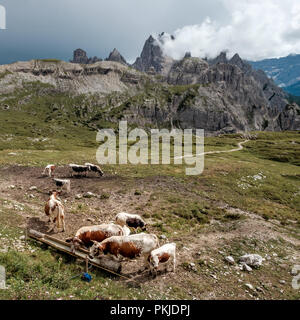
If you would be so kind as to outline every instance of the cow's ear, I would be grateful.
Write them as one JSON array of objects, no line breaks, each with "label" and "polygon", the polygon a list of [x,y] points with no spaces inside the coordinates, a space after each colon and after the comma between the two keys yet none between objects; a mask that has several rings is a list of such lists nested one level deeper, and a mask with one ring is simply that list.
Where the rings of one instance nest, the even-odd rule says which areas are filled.
[{"label": "cow's ear", "polygon": [[48,193],[50,195],[54,194],[52,193],[54,192],[50,190]]}]

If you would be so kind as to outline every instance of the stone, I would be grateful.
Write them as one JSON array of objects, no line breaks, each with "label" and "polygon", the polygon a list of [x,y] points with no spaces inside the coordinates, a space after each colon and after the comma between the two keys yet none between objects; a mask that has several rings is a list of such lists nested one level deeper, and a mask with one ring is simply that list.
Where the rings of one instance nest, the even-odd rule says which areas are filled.
[{"label": "stone", "polygon": [[225,258],[225,259],[228,263],[232,265],[235,264],[235,261],[233,257],[232,256],[228,256],[226,257]]},{"label": "stone", "polygon": [[95,194],[91,192],[88,192],[84,194],[83,197],[86,198],[90,198],[97,197],[97,195],[95,195]]},{"label": "stone", "polygon": [[240,263],[244,263],[251,267],[260,267],[262,265],[263,259],[260,255],[256,254],[246,254],[248,255],[241,256],[239,260]]},{"label": "stone", "polygon": [[77,194],[75,197],[75,199],[80,200],[78,199],[82,199],[82,195],[81,194]]},{"label": "stone", "polygon": [[296,268],[292,270],[291,273],[292,276],[296,276],[300,273],[299,272]]},{"label": "stone", "polygon": [[166,240],[168,238],[164,235],[160,235],[160,239]]},{"label": "stone", "polygon": [[245,263],[243,263],[242,262],[241,267],[242,265],[241,270],[249,272],[253,271],[252,270],[252,268]]},{"label": "stone", "polygon": [[253,285],[252,285],[248,283],[246,283],[245,286],[246,287],[251,290],[254,291],[254,289]]},{"label": "stone", "polygon": [[37,187],[36,186],[32,186],[28,189],[31,191],[33,191],[37,190]]}]

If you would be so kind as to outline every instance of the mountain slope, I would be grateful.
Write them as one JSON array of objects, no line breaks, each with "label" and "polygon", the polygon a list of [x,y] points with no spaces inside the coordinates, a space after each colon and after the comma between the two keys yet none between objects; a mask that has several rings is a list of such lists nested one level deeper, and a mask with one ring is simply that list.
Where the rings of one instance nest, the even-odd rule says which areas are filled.
[{"label": "mountain slope", "polygon": [[275,81],[277,85],[283,88],[288,92],[293,95],[300,96],[300,54],[296,55],[290,55],[286,57],[275,59],[268,59],[260,61],[254,62],[248,62],[256,69],[260,69],[266,72],[267,75]]},{"label": "mountain slope", "polygon": [[275,131],[300,129],[300,110],[298,106],[288,101],[288,96],[279,88],[262,72],[256,72],[237,55],[229,61],[222,56],[222,63],[217,60],[213,62],[187,56],[180,61],[170,60],[164,56],[156,42],[149,38],[141,56],[141,69],[148,70],[148,74],[134,69],[118,62],[103,61],[88,65],[82,65],[53,60],[21,62],[9,65],[0,66],[0,112],[4,127],[15,120],[6,114],[20,114],[20,120],[24,115],[33,116],[28,121],[36,126],[43,121],[48,122],[53,120],[70,121],[75,125],[96,129],[108,125],[116,125],[120,119],[127,120],[130,125],[143,127],[192,128],[205,129],[207,134],[261,130]]}]

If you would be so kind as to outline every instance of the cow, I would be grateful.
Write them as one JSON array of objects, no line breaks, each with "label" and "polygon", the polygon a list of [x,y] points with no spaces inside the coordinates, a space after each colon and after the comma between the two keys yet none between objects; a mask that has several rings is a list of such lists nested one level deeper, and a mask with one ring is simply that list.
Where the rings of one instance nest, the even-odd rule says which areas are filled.
[{"label": "cow", "polygon": [[71,185],[70,180],[57,179],[53,179],[57,187],[61,187],[61,188],[65,187],[68,193],[69,191],[70,193],[71,187]]},{"label": "cow", "polygon": [[149,267],[148,266],[148,257],[152,250],[153,250],[159,246],[159,241],[156,235],[150,234],[141,233],[127,236],[114,236],[107,239],[100,243],[95,241],[93,245],[90,249],[89,254],[89,258],[92,259],[95,257],[99,257],[104,254],[105,255],[109,254],[115,259],[119,259],[119,256],[126,258],[133,259],[140,256],[143,256],[145,260],[145,268]]},{"label": "cow", "polygon": [[66,242],[72,243],[71,248],[73,252],[81,246],[89,247],[93,245],[93,241],[101,242],[106,239],[113,236],[126,236],[130,234],[129,228],[125,226],[124,227],[111,223],[105,224],[90,226],[86,226],[81,228],[76,232],[75,236],[70,238],[66,239]]},{"label": "cow", "polygon": [[165,264],[167,271],[167,263],[169,263],[172,259],[173,263],[173,271],[175,274],[176,262],[176,244],[174,243],[168,243],[170,244],[166,244],[161,247],[156,249],[151,252],[148,258],[148,262],[150,270],[151,273],[157,275],[157,271],[159,266],[159,264]]},{"label": "cow", "polygon": [[144,232],[146,229],[146,223],[139,215],[135,214],[131,214],[123,212],[116,214],[116,223],[122,226],[126,225],[129,227],[135,228],[136,230],[139,226]]},{"label": "cow", "polygon": [[85,163],[85,167],[86,165],[89,169],[89,171],[95,172],[99,174],[101,176],[105,175],[104,174],[102,170],[99,166],[89,163]]},{"label": "cow", "polygon": [[48,222],[53,223],[53,224],[48,231],[49,232],[53,231],[55,227],[55,221],[56,223],[57,229],[60,229],[62,226],[62,232],[65,232],[66,228],[65,227],[65,218],[64,207],[61,202],[59,198],[60,192],[55,191],[51,191],[50,193],[50,197],[46,203],[45,206],[44,210],[49,219]]},{"label": "cow", "polygon": [[56,169],[56,166],[52,164],[50,164],[45,167],[43,172],[42,175],[49,175],[47,176],[52,177],[53,174],[55,169]]},{"label": "cow", "polygon": [[89,167],[84,165],[85,166],[81,165],[73,164],[69,164],[69,166],[71,170],[71,175],[73,178],[73,174],[74,172],[78,174],[84,174],[86,177],[88,170],[89,172]]}]

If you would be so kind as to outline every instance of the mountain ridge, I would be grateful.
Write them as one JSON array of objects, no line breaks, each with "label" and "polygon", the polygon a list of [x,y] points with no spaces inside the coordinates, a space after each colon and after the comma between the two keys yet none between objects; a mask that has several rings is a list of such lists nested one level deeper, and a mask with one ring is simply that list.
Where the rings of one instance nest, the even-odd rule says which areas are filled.
[{"label": "mountain ridge", "polygon": [[[244,132],[256,130],[263,131],[300,130],[300,107],[288,100],[288,95],[261,71],[256,71],[237,54],[229,61],[224,53],[211,62],[186,54],[182,60],[175,60],[164,56],[159,43],[152,37],[148,37],[144,47],[139,62],[134,64],[136,69],[123,63],[112,61],[100,61],[93,64],[85,64],[69,63],[61,61],[35,60],[0,66],[0,108],[4,109],[7,99],[5,95],[24,90],[32,83],[50,86],[41,90],[46,96],[51,95],[50,100],[55,92],[59,94],[77,96],[84,95],[89,103],[87,107],[92,112],[85,114],[85,120],[96,129],[100,122],[115,123],[122,119],[128,121],[130,125],[136,125],[146,127],[159,127],[198,128],[203,129],[210,134]],[[114,49],[114,54],[119,61],[119,53]],[[32,93],[25,99],[32,100]],[[74,105],[74,111],[79,107]]]}]

